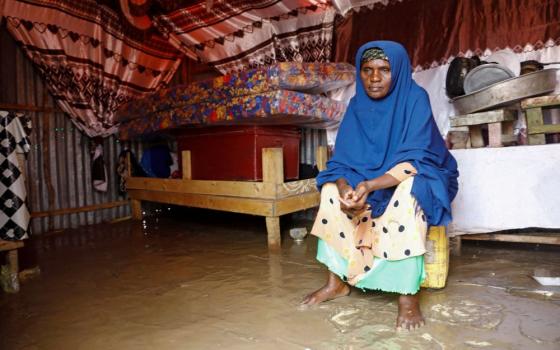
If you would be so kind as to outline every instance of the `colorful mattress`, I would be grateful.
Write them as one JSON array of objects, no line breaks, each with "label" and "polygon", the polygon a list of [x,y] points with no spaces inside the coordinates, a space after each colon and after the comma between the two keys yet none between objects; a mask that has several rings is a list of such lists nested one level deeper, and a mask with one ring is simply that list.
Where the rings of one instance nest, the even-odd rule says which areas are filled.
[{"label": "colorful mattress", "polygon": [[[124,105],[117,113],[117,122],[124,122],[138,118],[142,118],[163,111],[175,111],[182,108],[189,110],[191,105],[196,105],[198,109],[202,103],[212,104],[224,101],[251,95],[269,96],[268,93],[275,93],[279,90],[285,90],[301,92],[313,95],[323,93],[350,85],[355,81],[355,68],[349,63],[307,63],[285,62],[265,67],[244,71],[223,76],[210,80],[175,87],[159,91],[144,99],[132,101]],[[253,100],[258,100],[257,96]]]},{"label": "colorful mattress", "polygon": [[285,90],[276,90],[254,95],[231,97],[225,100],[200,102],[192,104],[182,104],[176,107],[149,113],[142,118],[137,118],[121,123],[119,128],[120,138],[125,140],[147,136],[157,132],[168,131],[185,127],[212,125],[245,125],[249,124],[278,125],[293,125],[314,128],[324,128],[337,125],[341,119],[346,108],[344,103],[338,102],[323,96]]}]

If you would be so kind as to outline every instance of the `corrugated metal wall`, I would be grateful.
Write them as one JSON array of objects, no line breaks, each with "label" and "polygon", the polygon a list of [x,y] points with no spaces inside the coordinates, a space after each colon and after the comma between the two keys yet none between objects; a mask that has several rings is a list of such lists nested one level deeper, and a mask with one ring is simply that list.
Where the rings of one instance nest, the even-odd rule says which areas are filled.
[{"label": "corrugated metal wall", "polygon": [[300,147],[300,161],[301,163],[314,165],[316,160],[316,151],[319,146],[327,146],[327,142],[326,131],[324,130],[306,129],[302,129],[302,135]]},{"label": "corrugated metal wall", "polygon": [[[91,177],[91,157],[89,151],[89,138],[75,127],[67,116],[61,112],[22,112],[31,117],[33,130],[31,136],[32,149],[26,162],[28,201],[29,208],[32,213],[105,204],[127,199],[118,195],[116,167],[118,156],[123,147],[114,136],[103,140],[104,156],[109,180],[108,191],[104,193],[96,192],[93,188]],[[1,83],[0,103],[55,108],[55,104],[51,96],[45,93],[45,88],[39,75],[34,69],[32,64],[2,28],[2,56],[0,62],[3,66]],[[40,234],[47,231],[103,222],[130,215],[130,207],[126,205],[117,207],[95,211],[67,214],[50,217],[40,217],[32,218],[31,227],[33,234]],[[132,144],[131,149],[138,155],[141,150],[140,144]],[[47,189],[49,176],[52,184],[52,190]]]}]

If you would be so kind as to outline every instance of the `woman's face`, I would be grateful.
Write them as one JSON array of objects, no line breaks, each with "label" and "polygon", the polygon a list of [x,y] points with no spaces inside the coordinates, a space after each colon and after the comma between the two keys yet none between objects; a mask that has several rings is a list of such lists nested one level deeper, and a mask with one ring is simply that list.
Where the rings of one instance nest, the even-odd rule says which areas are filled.
[{"label": "woman's face", "polygon": [[391,71],[390,64],[387,60],[379,59],[375,59],[362,63],[360,72],[360,76],[365,90],[368,96],[373,99],[380,99],[386,96],[390,90],[391,82]]}]

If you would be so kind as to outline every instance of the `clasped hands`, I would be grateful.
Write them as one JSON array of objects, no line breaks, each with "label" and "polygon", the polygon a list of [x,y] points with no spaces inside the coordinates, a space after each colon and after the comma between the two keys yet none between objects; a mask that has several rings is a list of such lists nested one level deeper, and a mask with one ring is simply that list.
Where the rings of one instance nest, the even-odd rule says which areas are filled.
[{"label": "clasped hands", "polygon": [[354,190],[344,179],[340,179],[336,181],[339,193],[340,207],[342,211],[348,215],[353,216],[359,215],[368,209],[366,202],[368,196],[371,191],[366,180],[358,184]]}]

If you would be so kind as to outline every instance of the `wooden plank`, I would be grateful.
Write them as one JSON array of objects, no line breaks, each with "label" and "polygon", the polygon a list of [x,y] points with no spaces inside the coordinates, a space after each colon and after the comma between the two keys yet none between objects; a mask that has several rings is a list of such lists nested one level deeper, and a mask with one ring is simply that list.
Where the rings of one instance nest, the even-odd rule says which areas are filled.
[{"label": "wooden plank", "polygon": [[498,122],[494,123],[490,123],[488,124],[489,144],[490,147],[502,147],[502,126],[501,122]]},{"label": "wooden plank", "polygon": [[547,96],[542,96],[530,98],[521,101],[521,108],[524,109],[543,107],[560,106],[560,95],[549,95]]},{"label": "wooden plank", "polygon": [[450,126],[455,127],[477,125],[483,124],[500,122],[505,121],[512,121],[517,119],[517,111],[509,109],[499,109],[501,110],[496,110],[470,114],[452,117],[450,119]]},{"label": "wooden plank", "polygon": [[512,121],[508,122],[503,122],[502,125],[502,144],[510,144],[519,142],[517,137],[514,133],[514,123],[515,122]]},{"label": "wooden plank", "polygon": [[142,213],[141,200],[131,199],[131,215],[134,220],[142,220],[143,216]]},{"label": "wooden plank", "polygon": [[274,216],[273,209],[273,200],[248,198],[219,196],[198,194],[174,193],[159,191],[135,190],[129,190],[129,196],[134,199],[181,205],[193,207],[210,209],[249,214],[261,216]]},{"label": "wooden plank", "polygon": [[530,108],[525,111],[526,115],[527,122],[528,142],[531,145],[536,145],[545,144],[545,135],[541,134],[531,134],[535,127],[541,126],[544,124],[542,110],[541,108]]},{"label": "wooden plank", "polygon": [[277,200],[274,207],[274,214],[279,216],[318,206],[320,202],[320,194],[317,190],[317,192],[298,195],[287,198]]},{"label": "wooden plank", "polygon": [[560,124],[549,124],[547,125],[535,125],[528,129],[528,134],[530,135],[541,134],[556,133],[560,133]]},{"label": "wooden plank", "polygon": [[33,112],[42,112],[51,113],[59,111],[58,109],[54,108],[38,106],[34,105],[20,104],[0,103],[0,110],[26,111]]},{"label": "wooden plank", "polygon": [[469,127],[469,137],[470,143],[472,148],[479,148],[484,147],[484,141],[482,135],[481,127],[478,125],[474,125]]},{"label": "wooden plank", "polygon": [[284,182],[283,154],[283,148],[262,148],[263,183],[280,184]]},{"label": "wooden plank", "polygon": [[187,150],[183,151],[182,152],[182,178],[185,180],[191,180],[192,178],[191,156],[191,152]]},{"label": "wooden plank", "polygon": [[513,135],[502,135],[502,144],[512,144],[518,142],[518,140],[517,136]]},{"label": "wooden plank", "polygon": [[280,249],[281,243],[280,219],[278,216],[274,217],[268,217],[267,215],[266,219],[267,235],[268,248],[272,250],[276,250]]},{"label": "wooden plank", "polygon": [[24,242],[22,241],[10,241],[0,240],[0,251],[3,251],[17,249],[21,248],[24,246]]},{"label": "wooden plank", "polygon": [[31,212],[31,218],[48,217],[84,212],[101,210],[103,209],[107,209],[119,206],[128,205],[130,201],[125,200],[123,201],[118,201],[106,203],[92,205],[75,208],[70,208],[54,210],[39,212]]},{"label": "wooden plank", "polygon": [[127,190],[142,190],[163,191],[171,193],[198,194],[228,196],[240,197],[257,198],[261,199],[266,198],[276,198],[276,185],[262,183],[260,182],[236,181],[191,180],[171,179],[145,178],[141,177],[131,177],[127,179]]},{"label": "wooden plank", "polygon": [[467,148],[467,143],[469,136],[468,132],[464,132],[450,131],[447,137],[451,146],[452,149],[463,149]]},{"label": "wooden plank", "polygon": [[317,166],[319,171],[322,171],[326,169],[326,164],[328,159],[327,148],[328,147],[323,146],[319,146],[321,147],[318,147],[316,152],[316,156],[317,162],[316,160]]},{"label": "wooden plank", "polygon": [[513,234],[468,234],[460,236],[462,240],[471,240],[494,241],[508,242],[525,243],[534,243],[543,244],[560,245],[560,234],[555,236],[545,235],[535,235]]}]

